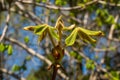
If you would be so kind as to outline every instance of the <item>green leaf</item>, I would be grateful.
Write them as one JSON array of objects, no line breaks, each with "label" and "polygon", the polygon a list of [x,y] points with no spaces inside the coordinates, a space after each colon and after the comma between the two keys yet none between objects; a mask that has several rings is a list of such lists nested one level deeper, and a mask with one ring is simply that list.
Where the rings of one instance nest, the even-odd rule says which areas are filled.
[{"label": "green leaf", "polygon": [[77,53],[73,51],[71,51],[70,54],[70,56],[75,57],[77,56]]},{"label": "green leaf", "polygon": [[69,46],[73,45],[76,39],[78,31],[78,28],[75,28],[72,32],[65,40],[66,45]]},{"label": "green leaf", "polygon": [[113,24],[114,22],[114,17],[111,15],[110,14],[106,20],[107,23],[109,24]]},{"label": "green leaf", "polygon": [[79,55],[77,55],[77,60],[82,61],[82,57]]},{"label": "green leaf", "polygon": [[46,30],[47,30],[48,26],[44,24],[45,25],[39,25],[35,28],[34,32],[35,34],[40,35]]},{"label": "green leaf", "polygon": [[90,36],[103,36],[105,34],[101,31],[94,31],[88,30],[80,27],[78,28],[79,30],[79,37],[84,41],[88,43],[90,42],[91,43],[95,43],[97,41]]},{"label": "green leaf", "polygon": [[42,0],[43,3],[47,2],[47,0]]},{"label": "green leaf", "polygon": [[31,59],[31,56],[27,56],[26,59],[28,61],[32,60]]},{"label": "green leaf", "polygon": [[93,36],[103,36],[105,34],[101,31],[93,31],[89,30],[79,27],[79,30],[83,32],[88,35]]},{"label": "green leaf", "polygon": [[55,0],[55,4],[59,6],[65,5],[66,3],[66,1],[64,0]]},{"label": "green leaf", "polygon": [[15,64],[14,66],[13,64],[12,71],[15,72],[20,70],[20,66],[19,66]]},{"label": "green leaf", "polygon": [[0,43],[0,52],[4,52],[5,50],[5,45],[2,43]]},{"label": "green leaf", "polygon": [[88,43],[90,42],[91,43],[95,43],[97,41],[95,40],[89,36],[89,35],[80,30],[79,31],[79,37],[84,41]]},{"label": "green leaf", "polygon": [[12,55],[13,51],[13,49],[11,45],[9,45],[8,48],[8,55]]},{"label": "green leaf", "polygon": [[59,40],[59,35],[55,32],[55,28],[53,27],[49,27],[49,31],[51,36],[57,40]]},{"label": "green leaf", "polygon": [[24,42],[27,43],[29,42],[29,37],[27,35],[24,39]]},{"label": "green leaf", "polygon": [[74,29],[75,25],[74,23],[73,25],[72,25],[68,27],[63,27],[63,31],[64,29],[65,31]]},{"label": "green leaf", "polygon": [[42,41],[46,36],[47,35],[47,31],[45,31],[39,36],[38,37],[38,43]]},{"label": "green leaf", "polygon": [[55,28],[59,31],[57,32],[61,32],[63,30],[64,26],[62,19],[62,16],[60,16],[57,20],[55,26]]},{"label": "green leaf", "polygon": [[95,66],[92,60],[90,60],[86,62],[86,68],[88,69],[92,69],[92,71],[95,67]]}]

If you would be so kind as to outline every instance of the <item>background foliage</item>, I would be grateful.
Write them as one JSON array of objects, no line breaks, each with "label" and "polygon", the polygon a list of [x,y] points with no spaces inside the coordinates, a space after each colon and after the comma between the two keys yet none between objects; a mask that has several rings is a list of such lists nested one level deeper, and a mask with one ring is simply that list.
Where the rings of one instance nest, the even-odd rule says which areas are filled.
[{"label": "background foliage", "polygon": [[[26,31],[23,30],[23,27],[31,25],[35,25],[44,23],[53,26],[55,26],[56,21],[59,16],[62,15],[65,26],[69,26],[73,24],[77,24],[76,25],[87,29],[94,30],[101,30],[104,32],[105,36],[101,38],[97,38],[97,43],[95,44],[88,44],[76,37],[77,39],[74,45],[66,48],[65,53],[64,59],[62,61],[63,66],[66,72],[62,71],[62,73],[58,72],[57,79],[55,80],[112,80],[119,80],[120,78],[120,34],[120,20],[119,16],[120,12],[120,1],[118,0],[63,0],[1,0],[0,3],[0,78],[3,80],[20,80],[18,79],[25,80],[51,80],[52,70],[47,70],[48,65],[50,65],[53,60],[51,56],[50,57],[52,47],[51,43],[48,37],[44,39],[41,43],[38,44],[37,39],[38,36],[35,35],[30,32]],[[65,35],[71,33],[69,32],[62,37],[64,38],[67,36]]]}]

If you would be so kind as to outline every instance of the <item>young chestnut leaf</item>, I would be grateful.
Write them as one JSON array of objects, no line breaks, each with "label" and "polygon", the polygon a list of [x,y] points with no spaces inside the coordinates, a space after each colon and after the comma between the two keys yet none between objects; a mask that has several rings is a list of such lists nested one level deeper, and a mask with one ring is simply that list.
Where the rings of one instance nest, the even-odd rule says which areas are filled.
[{"label": "young chestnut leaf", "polygon": [[85,33],[90,36],[104,36],[104,33],[101,31],[93,31],[89,30],[79,27],[80,31],[84,32]]},{"label": "young chestnut leaf", "polygon": [[78,33],[80,34],[78,34],[80,38],[81,39],[86,42],[89,43],[90,42],[91,43],[95,43],[97,41],[95,40],[90,36],[86,33],[79,29],[78,31],[80,31]]},{"label": "young chestnut leaf", "polygon": [[76,39],[78,33],[78,29],[76,27],[72,32],[65,40],[66,45],[69,46],[73,45]]},{"label": "young chestnut leaf", "polygon": [[68,27],[64,27],[63,29],[64,31],[71,30],[75,28],[75,24],[72,25]]},{"label": "young chestnut leaf", "polygon": [[40,35],[38,37],[38,43],[42,41],[46,36],[47,35],[47,31],[45,31]]},{"label": "young chestnut leaf", "polygon": [[47,30],[48,26],[46,25],[37,25],[39,26],[35,28],[34,31],[35,34],[39,35],[43,34],[43,32]]},{"label": "young chestnut leaf", "polygon": [[11,45],[9,45],[8,48],[8,55],[12,55],[13,51],[13,49]]},{"label": "young chestnut leaf", "polygon": [[94,43],[97,41],[90,36],[102,36],[105,34],[101,31],[93,31],[85,29],[80,27],[76,27],[72,32],[66,39],[65,42],[67,46],[69,46],[73,45],[76,39],[76,36],[79,35],[80,39],[81,39],[86,42],[89,43]]},{"label": "young chestnut leaf", "polygon": [[53,27],[49,27],[49,31],[51,36],[57,40],[59,40],[59,35],[55,32],[55,28]]},{"label": "young chestnut leaf", "polygon": [[60,33],[64,27],[64,25],[62,20],[62,16],[61,16],[57,19],[55,27]]},{"label": "young chestnut leaf", "polygon": [[26,26],[28,27],[24,27],[23,29],[29,31],[35,31],[33,30],[37,27],[35,26]]}]

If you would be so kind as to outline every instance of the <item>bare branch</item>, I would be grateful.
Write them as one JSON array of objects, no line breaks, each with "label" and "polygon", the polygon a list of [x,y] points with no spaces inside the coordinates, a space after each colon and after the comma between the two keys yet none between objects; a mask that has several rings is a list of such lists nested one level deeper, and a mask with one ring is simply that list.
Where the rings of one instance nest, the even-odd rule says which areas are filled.
[{"label": "bare branch", "polygon": [[120,4],[118,4],[107,2],[101,0],[99,1],[98,2],[98,3],[111,6],[118,6],[119,8]]},{"label": "bare branch", "polygon": [[61,10],[65,11],[76,10],[76,9],[81,10],[85,9],[88,5],[91,5],[97,2],[98,2],[98,0],[94,0],[90,2],[88,2],[84,5],[86,6],[82,6],[68,7],[59,7],[52,4],[47,5],[49,4],[36,3],[28,2],[20,0],[19,1],[25,4],[34,4],[38,6],[47,8],[48,9]]},{"label": "bare branch", "polygon": [[23,13],[32,19],[32,20],[38,24],[44,23],[34,14],[34,13],[30,11],[26,11],[24,6],[19,2],[15,2],[16,6],[22,11],[25,12]]},{"label": "bare branch", "polygon": [[17,75],[12,72],[7,70],[4,68],[0,68],[0,71],[3,73],[10,75],[19,80],[26,80],[26,79]]},{"label": "bare branch", "polygon": [[[104,68],[100,65],[99,65],[94,61],[93,61],[98,71],[100,71],[100,70],[108,74],[108,75],[112,80],[113,78],[113,76],[107,71],[108,70]],[[75,48],[72,49],[76,51],[87,61],[88,61],[91,59],[88,57],[83,53],[79,51]]]},{"label": "bare branch", "polygon": [[6,18],[6,24],[3,30],[2,35],[0,38],[0,42],[3,40],[8,28],[9,23],[8,25],[10,18],[10,11],[8,9],[8,14]]},{"label": "bare branch", "polygon": [[[109,34],[108,38],[111,39],[112,39],[113,35],[113,32],[115,28],[115,24],[112,24]],[[114,21],[116,24],[119,18],[119,14],[117,15],[116,16]]]},{"label": "bare branch", "polygon": [[[39,59],[45,62],[49,65],[53,64],[52,63],[52,62],[43,56],[38,53],[37,53],[32,49],[28,47],[24,44],[12,38],[9,38],[5,37],[5,39],[13,43],[14,43],[19,46],[26,50],[30,55],[38,57]],[[67,80],[69,79],[66,75],[59,70],[58,69],[58,74],[63,78]]]}]

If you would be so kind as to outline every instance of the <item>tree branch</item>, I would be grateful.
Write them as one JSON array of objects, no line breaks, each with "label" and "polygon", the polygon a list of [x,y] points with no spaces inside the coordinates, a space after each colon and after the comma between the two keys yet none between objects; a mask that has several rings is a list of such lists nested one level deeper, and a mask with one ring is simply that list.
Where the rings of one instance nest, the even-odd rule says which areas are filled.
[{"label": "tree branch", "polygon": [[120,7],[120,4],[118,4],[107,2],[101,0],[97,2],[104,5],[115,6]]},{"label": "tree branch", "polygon": [[[12,72],[7,70],[4,68],[0,68],[0,71],[3,73],[10,75],[19,80],[27,80],[25,78],[21,77],[20,77]],[[1,79],[0,78],[0,80],[1,80]]]},{"label": "tree branch", "polygon": [[[113,78],[113,76],[107,71],[108,70],[104,68],[100,65],[99,65],[94,61],[93,60],[95,67],[96,65],[97,70],[100,71],[100,70],[108,74],[108,75],[112,80]],[[82,53],[75,48],[72,49],[76,51],[87,61],[91,59],[85,55],[83,54],[85,53]]]},{"label": "tree branch", "polygon": [[25,1],[19,0],[19,2],[21,2],[25,4],[34,4],[38,6],[47,8],[48,9],[60,10],[64,11],[77,10],[75,9],[81,10],[85,9],[88,5],[91,5],[97,2],[98,2],[98,0],[94,0],[86,3],[84,6],[80,6],[70,7],[59,7],[52,4],[47,4],[37,3],[27,2],[24,0]]},{"label": "tree branch", "polygon": [[[30,55],[38,57],[40,59],[45,62],[49,65],[53,64],[52,63],[52,62],[43,56],[38,53],[37,53],[32,49],[28,47],[24,44],[12,38],[9,38],[5,37],[5,39],[13,43],[14,43],[19,46],[26,50]],[[58,69],[58,74],[63,78],[67,80],[69,79],[66,75],[59,70]]]},{"label": "tree branch", "polygon": [[25,12],[23,13],[32,19],[32,20],[38,24],[44,23],[34,14],[34,13],[30,11],[26,11],[24,6],[19,2],[15,2],[16,6],[22,11]]},{"label": "tree branch", "polygon": [[9,24],[8,25],[10,18],[10,7],[9,5],[8,13],[6,19],[6,24],[3,30],[2,35],[0,38],[0,42],[3,40],[8,28]]}]

